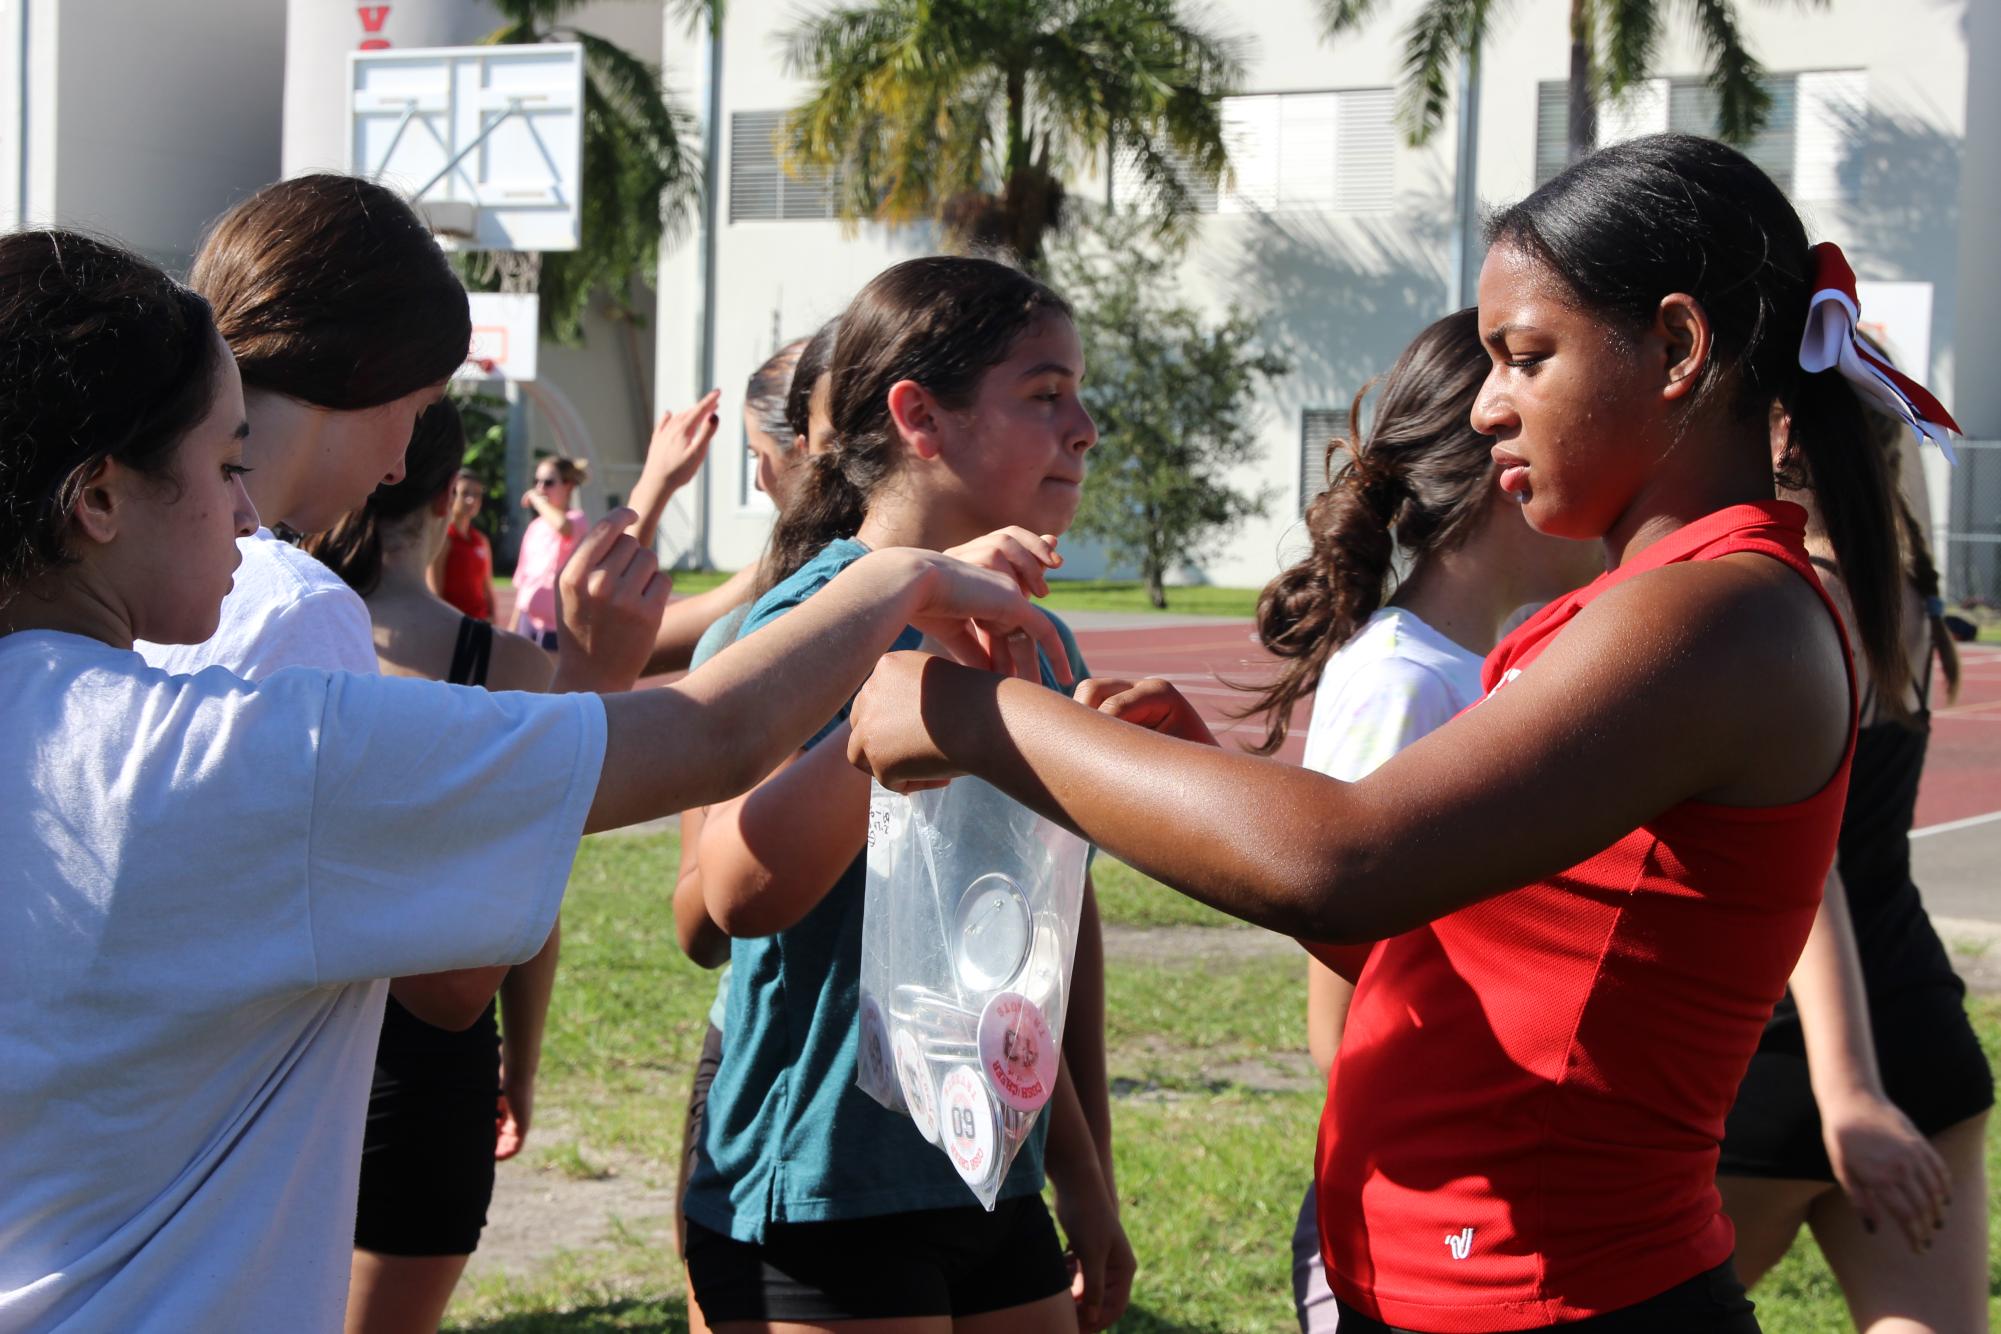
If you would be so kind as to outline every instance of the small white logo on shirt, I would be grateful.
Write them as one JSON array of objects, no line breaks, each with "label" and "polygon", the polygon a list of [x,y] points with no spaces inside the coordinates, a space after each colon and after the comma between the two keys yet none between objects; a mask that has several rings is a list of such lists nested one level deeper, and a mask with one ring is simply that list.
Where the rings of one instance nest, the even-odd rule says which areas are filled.
[{"label": "small white logo on shirt", "polygon": [[1444,1239],[1455,1261],[1463,1261],[1469,1256],[1475,1230],[1471,1226],[1462,1228],[1458,1234],[1448,1234]]},{"label": "small white logo on shirt", "polygon": [[1509,668],[1483,698],[1483,701],[1490,698],[1502,688],[1522,675],[1522,670],[1518,668]]}]

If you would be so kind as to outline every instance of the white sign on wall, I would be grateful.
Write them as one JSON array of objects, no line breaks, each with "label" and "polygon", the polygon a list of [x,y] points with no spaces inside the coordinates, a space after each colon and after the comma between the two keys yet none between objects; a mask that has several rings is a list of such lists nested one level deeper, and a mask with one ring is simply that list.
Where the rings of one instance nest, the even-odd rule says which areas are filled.
[{"label": "white sign on wall", "polygon": [[1922,383],[1931,382],[1930,349],[1934,288],[1930,282],[1857,280],[1856,288],[1861,314],[1859,329],[1883,346],[1901,371]]},{"label": "white sign on wall", "polygon": [[472,336],[469,357],[455,379],[530,381],[536,380],[538,340],[538,297],[533,293],[468,293],[471,312]]}]

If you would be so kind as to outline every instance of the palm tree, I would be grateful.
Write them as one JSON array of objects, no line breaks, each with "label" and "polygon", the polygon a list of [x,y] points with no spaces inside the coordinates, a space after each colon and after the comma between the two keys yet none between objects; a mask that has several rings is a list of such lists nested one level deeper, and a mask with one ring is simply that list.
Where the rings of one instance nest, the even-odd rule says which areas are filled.
[{"label": "palm tree", "polygon": [[1193,206],[1192,186],[1213,184],[1227,168],[1219,101],[1242,77],[1237,45],[1182,12],[1177,0],[880,0],[831,10],[802,22],[787,37],[788,64],[815,84],[810,98],[787,118],[785,146],[789,167],[827,169],[836,181],[840,216],[896,223],[934,218],[958,244],[1006,245],[1031,266],[1040,260],[1044,237],[1060,223],[1065,174],[1096,161],[1109,145],[1140,177],[1145,204],[1164,225]]},{"label": "palm tree", "polygon": [[[1669,5],[1665,0],[1570,0],[1569,24],[1568,143],[1572,160],[1590,151],[1596,141],[1597,109],[1601,98],[1616,98],[1652,74]],[[1412,144],[1426,143],[1442,122],[1451,90],[1453,68],[1461,56],[1476,57],[1492,18],[1509,0],[1425,0],[1406,32],[1399,117]],[[1744,45],[1733,0],[1681,0],[1707,47],[1706,83],[1715,96],[1719,137],[1739,145],[1753,138],[1769,114],[1771,98],[1761,83],[1762,68]],[[1380,7],[1380,0],[1319,0],[1326,32],[1330,37],[1359,27]],[[1804,0],[1825,8],[1829,0]]]},{"label": "palm tree", "polygon": [[[681,233],[699,199],[702,179],[699,143],[692,116],[667,97],[659,68],[604,38],[565,25],[561,20],[586,0],[494,0],[507,23],[484,39],[491,44],[524,44],[551,41],[577,42],[583,49],[585,71],[580,196],[580,246],[574,251],[544,253],[539,262],[539,316],[543,335],[560,342],[576,342],[593,294],[602,292],[611,300],[613,316],[636,321],[632,292],[633,276],[652,274],[661,240]],[[673,10],[689,23],[718,21],[721,0],[674,0]]]}]

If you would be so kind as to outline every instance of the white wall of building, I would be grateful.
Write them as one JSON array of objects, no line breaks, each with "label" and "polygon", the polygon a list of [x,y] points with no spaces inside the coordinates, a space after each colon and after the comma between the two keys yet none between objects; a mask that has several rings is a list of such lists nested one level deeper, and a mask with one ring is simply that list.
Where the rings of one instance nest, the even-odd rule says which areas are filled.
[{"label": "white wall of building", "polygon": [[[108,233],[172,268],[184,267],[205,222],[276,173],[279,141],[274,109],[280,96],[285,12],[267,0],[153,0],[143,5],[111,0],[0,0],[0,89],[0,146],[0,223],[53,223]],[[23,29],[27,37],[26,83],[21,83]]]},{"label": "white wall of building", "polygon": [[[1992,320],[1968,317],[2001,306],[2001,256],[1972,221],[2001,209],[2001,148],[1991,141],[1966,150],[1969,124],[1998,135],[1997,107],[1975,114],[2001,78],[2001,7],[1957,0],[1917,7],[1839,0],[1827,11],[1748,5],[1739,13],[1752,48],[1774,75],[1857,70],[1866,93],[1841,150],[1817,169],[1824,193],[1800,201],[1813,237],[1840,241],[1863,279],[1931,284],[1928,374],[1974,435],[2001,436],[2001,378],[1990,369],[2001,344]],[[1216,313],[1246,310],[1297,369],[1265,396],[1259,432],[1263,456],[1240,480],[1273,496],[1268,517],[1245,524],[1223,554],[1189,576],[1227,584],[1259,585],[1298,548],[1303,411],[1340,408],[1449,302],[1456,121],[1451,113],[1428,147],[1395,146],[1393,203],[1383,209],[1299,208],[1202,217],[1189,259],[1175,278],[1182,292]],[[782,67],[778,37],[799,15],[789,0],[743,0],[730,6],[724,38],[722,159],[717,176],[715,377],[734,402],[751,367],[782,341],[808,332],[879,268],[933,244],[926,229],[846,228],[832,221],[729,222],[729,123],[732,112],[784,109],[804,92]],[[1482,209],[1500,207],[1535,187],[1538,85],[1568,74],[1567,0],[1527,0],[1502,12],[1482,58],[1476,174]],[[1362,34],[1324,41],[1310,0],[1241,1],[1208,9],[1213,22],[1247,41],[1246,94],[1394,88],[1400,81],[1402,32],[1418,0],[1394,0]],[[731,414],[708,475],[709,556],[726,568],[754,559],[768,524],[768,507],[744,494],[741,431]],[[659,392],[666,403],[693,395],[700,299],[696,246],[663,257]],[[1700,44],[1676,12],[1657,69],[1667,77],[1701,73]],[[1935,512],[1944,519],[1948,478],[1931,462]],[[686,51],[680,71],[691,85],[699,80],[699,57]],[[1079,179],[1075,193],[1102,198],[1104,181]],[[1983,351],[1959,373],[1969,330]],[[1096,573],[1095,562],[1080,551],[1069,573]],[[676,518],[684,541],[693,510]]]},{"label": "white wall of building", "polygon": [[[654,321],[651,296],[642,288],[634,295],[641,319],[637,326],[594,310],[586,319],[580,347],[544,344],[539,354],[540,394],[531,393],[525,417],[527,455],[566,452],[588,455],[596,466],[581,503],[593,510],[629,493],[643,456],[651,413]],[[283,174],[345,169],[347,61],[354,50],[476,44],[502,24],[502,17],[488,0],[395,0],[391,3],[357,4],[350,0],[291,0],[285,52]],[[667,41],[662,4],[655,0],[597,0],[565,18],[566,25],[607,39],[647,59],[655,59]],[[585,438],[581,441],[537,405],[554,397],[581,422]]]}]

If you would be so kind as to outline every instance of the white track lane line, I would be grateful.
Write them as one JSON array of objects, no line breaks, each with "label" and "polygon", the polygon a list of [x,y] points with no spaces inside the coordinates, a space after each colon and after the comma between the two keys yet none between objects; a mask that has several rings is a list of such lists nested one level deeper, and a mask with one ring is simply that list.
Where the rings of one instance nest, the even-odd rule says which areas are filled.
[{"label": "white track lane line", "polygon": [[1945,822],[1912,831],[1908,837],[1915,839],[1953,832],[1994,822],[2001,821],[2001,810],[1984,814]]}]

